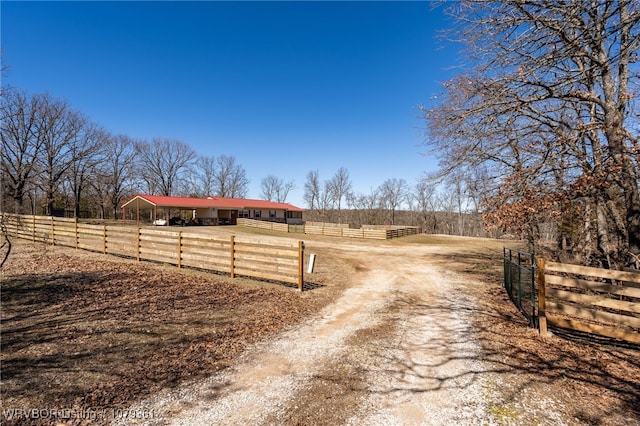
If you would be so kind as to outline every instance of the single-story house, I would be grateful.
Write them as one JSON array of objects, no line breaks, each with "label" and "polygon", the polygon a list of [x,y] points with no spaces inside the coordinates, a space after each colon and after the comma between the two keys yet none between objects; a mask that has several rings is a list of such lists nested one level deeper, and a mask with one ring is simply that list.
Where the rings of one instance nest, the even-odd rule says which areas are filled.
[{"label": "single-story house", "polygon": [[171,211],[188,212],[188,220],[198,224],[209,225],[236,224],[237,218],[247,218],[293,224],[303,224],[302,214],[305,210],[288,203],[279,203],[263,200],[217,197],[196,198],[149,195],[139,194],[122,204],[123,217],[127,218],[127,211],[133,220],[140,220],[142,216],[154,223],[170,222]]}]

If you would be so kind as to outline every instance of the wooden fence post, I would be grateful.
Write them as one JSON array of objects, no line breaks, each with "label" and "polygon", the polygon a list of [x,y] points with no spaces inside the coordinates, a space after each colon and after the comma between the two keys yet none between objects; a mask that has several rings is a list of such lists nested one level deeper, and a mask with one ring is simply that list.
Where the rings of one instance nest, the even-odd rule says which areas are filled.
[{"label": "wooden fence post", "polygon": [[51,216],[51,244],[55,246],[55,227],[54,218],[55,217]]},{"label": "wooden fence post", "polygon": [[[32,216],[33,230],[33,241],[35,244],[36,238],[36,219],[35,215]],[[19,220],[16,220],[16,224],[18,221]],[[18,219],[17,216],[16,219]],[[16,230],[17,231],[17,227]],[[17,232],[16,233],[17,236]]]},{"label": "wooden fence post", "polygon": [[78,223],[78,219],[76,216],[74,222],[75,241],[75,248],[78,249],[79,249],[79,236]]},{"label": "wooden fence post", "polygon": [[103,254],[106,254],[107,252],[107,226],[105,222],[103,225]]},{"label": "wooden fence post", "polygon": [[235,236],[232,235],[230,238],[230,276],[231,278],[235,278]]},{"label": "wooden fence post", "polygon": [[137,261],[140,261],[141,257],[141,249],[140,251],[141,245],[141,229],[138,223],[137,232]]},{"label": "wooden fence post", "polygon": [[547,322],[545,308],[546,310],[546,293],[545,284],[546,286],[545,277],[545,262],[543,258],[537,258],[538,280],[538,289],[537,293],[538,299],[538,316],[539,332],[542,337],[547,337]]},{"label": "wooden fence post", "polygon": [[303,291],[304,279],[304,245],[303,241],[299,241],[298,248],[298,287],[300,291]]},{"label": "wooden fence post", "polygon": [[178,231],[178,237],[177,235],[178,240],[177,249],[177,267],[180,268],[181,268],[181,264],[182,244],[182,231]]}]

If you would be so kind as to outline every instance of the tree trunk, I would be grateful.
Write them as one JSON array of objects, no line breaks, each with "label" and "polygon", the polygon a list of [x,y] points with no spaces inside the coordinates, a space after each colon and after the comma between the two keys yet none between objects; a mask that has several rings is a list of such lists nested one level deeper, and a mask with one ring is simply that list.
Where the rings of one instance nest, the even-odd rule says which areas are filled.
[{"label": "tree trunk", "polygon": [[54,204],[54,198],[55,188],[51,185],[50,185],[47,191],[46,197],[47,201],[47,215],[52,216],[53,216]]},{"label": "tree trunk", "polygon": [[598,247],[606,264],[601,265],[606,268],[614,268],[614,262],[612,258],[614,254],[614,251],[611,244],[608,229],[608,222],[606,216],[605,207],[602,202],[602,200],[598,197],[596,201],[596,216],[598,240]]}]

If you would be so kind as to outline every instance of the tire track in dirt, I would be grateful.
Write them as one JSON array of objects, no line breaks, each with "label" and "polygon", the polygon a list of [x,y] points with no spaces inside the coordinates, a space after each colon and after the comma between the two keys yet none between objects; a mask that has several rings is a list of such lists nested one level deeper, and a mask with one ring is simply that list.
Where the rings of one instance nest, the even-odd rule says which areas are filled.
[{"label": "tire track in dirt", "polygon": [[485,413],[486,399],[483,382],[487,369],[480,359],[481,348],[474,338],[469,312],[473,310],[473,300],[465,296],[463,289],[457,283],[457,277],[425,264],[402,262],[398,265],[397,297],[394,306],[383,321],[390,321],[396,324],[395,333],[389,336],[384,344],[370,347],[367,357],[367,397],[356,412],[344,423],[351,425],[416,425],[475,424],[490,421],[490,416]]},{"label": "tire track in dirt", "polygon": [[[248,351],[235,367],[203,381],[143,402],[140,406],[160,414],[161,418],[139,422],[121,422],[117,424],[221,425],[250,424],[315,424],[390,425],[476,423],[490,420],[484,411],[482,377],[485,370],[480,360],[480,349],[473,336],[469,314],[473,309],[473,302],[453,275],[448,275],[427,263],[432,248],[358,247],[342,247],[341,255],[354,259],[355,252],[367,272],[355,277],[355,284],[316,318],[270,342],[265,342]],[[347,397],[335,406],[335,401],[312,401],[314,388],[327,381],[332,376]],[[368,341],[366,331],[377,328],[385,332]],[[317,411],[314,417],[308,417],[310,405]],[[343,412],[332,413],[332,405]],[[322,412],[328,413],[324,423]]]},{"label": "tire track in dirt", "polygon": [[144,402],[134,409],[143,407],[160,415],[158,419],[139,421],[121,421],[114,424],[169,424],[173,425],[230,424],[259,424],[268,416],[281,417],[289,408],[298,390],[304,387],[327,364],[344,351],[346,339],[358,330],[370,326],[376,322],[375,314],[391,301],[388,296],[396,280],[395,274],[382,270],[361,273],[356,285],[349,289],[334,303],[323,310],[320,317],[306,323],[298,329],[287,332],[276,341],[263,343],[246,352],[236,367],[203,381]]}]

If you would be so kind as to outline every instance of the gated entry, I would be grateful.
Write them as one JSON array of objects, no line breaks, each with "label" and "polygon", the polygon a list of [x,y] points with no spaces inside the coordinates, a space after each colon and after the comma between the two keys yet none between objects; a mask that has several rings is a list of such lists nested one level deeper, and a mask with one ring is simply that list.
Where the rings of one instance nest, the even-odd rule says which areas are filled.
[{"label": "gated entry", "polygon": [[529,325],[533,327],[537,327],[535,276],[535,259],[533,254],[503,247],[504,271],[504,286],[512,301],[529,321]]}]

